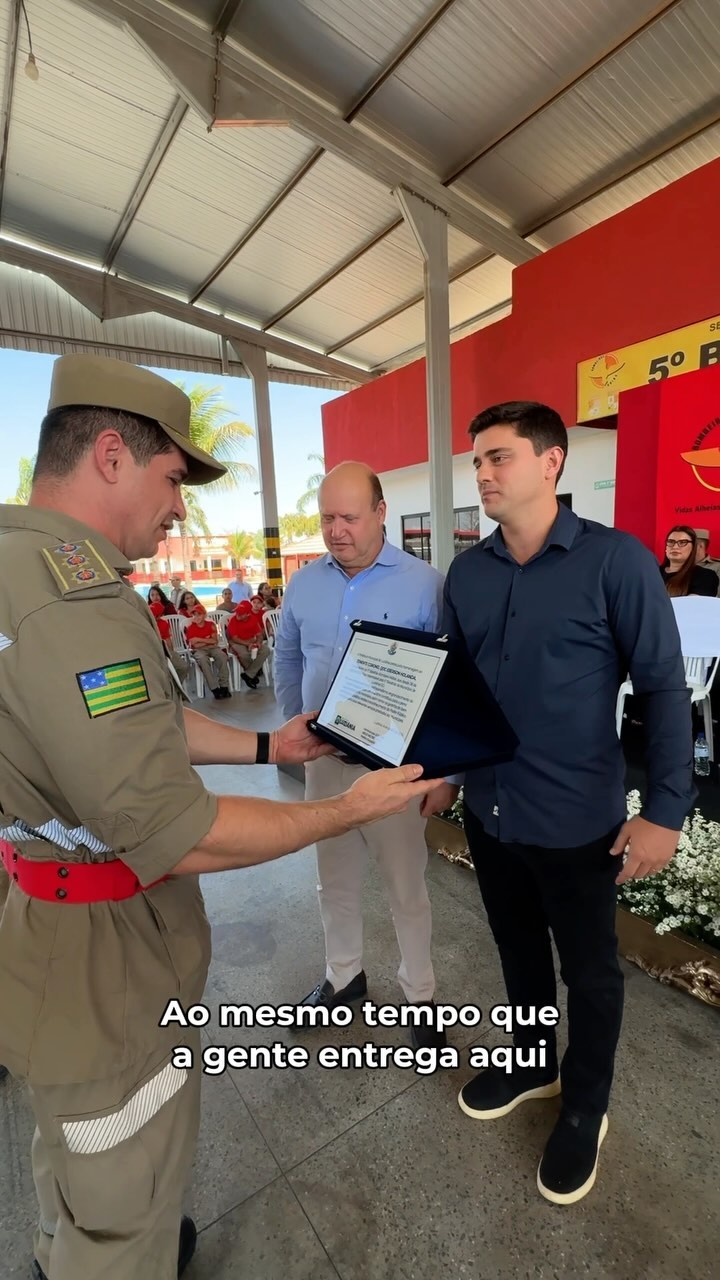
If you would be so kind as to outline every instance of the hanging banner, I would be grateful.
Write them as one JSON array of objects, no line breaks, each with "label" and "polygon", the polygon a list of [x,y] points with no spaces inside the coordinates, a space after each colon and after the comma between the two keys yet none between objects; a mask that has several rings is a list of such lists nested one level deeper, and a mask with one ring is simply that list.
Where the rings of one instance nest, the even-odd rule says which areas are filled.
[{"label": "hanging banner", "polygon": [[689,326],[611,351],[580,363],[577,367],[577,385],[578,391],[577,422],[581,423],[617,414],[619,392],[720,363],[720,315]]}]

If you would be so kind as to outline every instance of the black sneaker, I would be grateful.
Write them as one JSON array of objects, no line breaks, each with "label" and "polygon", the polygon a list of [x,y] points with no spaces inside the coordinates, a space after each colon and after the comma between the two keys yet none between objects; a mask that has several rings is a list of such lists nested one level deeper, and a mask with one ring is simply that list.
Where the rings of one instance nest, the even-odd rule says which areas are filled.
[{"label": "black sneaker", "polygon": [[[194,1255],[196,1249],[197,1233],[193,1220],[188,1216],[182,1216],[179,1237],[178,1266],[177,1273],[179,1280],[182,1276]],[[36,1259],[32,1261],[31,1280],[48,1280]]]},{"label": "black sneaker", "polygon": [[255,686],[252,679],[243,671],[241,674],[241,679],[248,688],[253,689]]},{"label": "black sneaker", "polygon": [[226,699],[232,697],[231,690],[226,686],[219,686],[219,695],[222,699]]},{"label": "black sneaker", "polygon": [[537,1184],[539,1191],[547,1200],[560,1205],[572,1204],[583,1198],[595,1184],[600,1147],[608,1131],[608,1117],[584,1117],[563,1109],[547,1144],[538,1169]]},{"label": "black sneaker", "polygon": [[[442,1049],[447,1047],[447,1038],[445,1029],[438,1029],[431,1020],[429,1024],[423,1022],[417,1025],[410,1025],[410,1039],[413,1049],[428,1048]],[[431,1000],[424,1003],[435,1012],[435,1002]],[[424,1007],[423,1005],[417,1005],[418,1009]]]},{"label": "black sneaker", "polygon": [[336,992],[329,980],[324,981],[316,986],[301,1003],[315,1007],[324,1006],[331,1010],[340,1005],[345,1005],[360,999],[367,994],[367,981],[365,973],[361,971],[343,988]]},{"label": "black sneaker", "polygon": [[502,1118],[523,1102],[533,1099],[555,1098],[561,1091],[559,1076],[554,1077],[524,1068],[518,1068],[513,1075],[498,1066],[490,1066],[478,1074],[462,1088],[458,1096],[459,1107],[471,1118],[485,1120]]},{"label": "black sneaker", "polygon": [[222,699],[224,695],[221,689],[219,687],[212,689],[212,693],[215,699]]}]

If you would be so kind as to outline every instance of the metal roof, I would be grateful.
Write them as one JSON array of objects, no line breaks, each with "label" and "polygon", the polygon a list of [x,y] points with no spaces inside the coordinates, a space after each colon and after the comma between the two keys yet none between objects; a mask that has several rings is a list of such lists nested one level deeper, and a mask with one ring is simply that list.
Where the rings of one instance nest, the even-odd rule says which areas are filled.
[{"label": "metal roof", "polygon": [[[448,213],[451,323],[457,335],[493,321],[510,307],[512,266],[597,223],[720,154],[720,6],[717,0],[369,0],[139,0],[24,0],[40,79],[24,75],[29,39],[19,0],[0,0],[0,261],[11,262],[0,270],[0,344],[59,351],[63,340],[181,367],[242,370],[239,349],[223,349],[222,335],[269,347],[273,376],[345,387],[419,354],[423,344],[422,261],[391,191],[405,185]],[[20,260],[10,241],[46,252]]]}]

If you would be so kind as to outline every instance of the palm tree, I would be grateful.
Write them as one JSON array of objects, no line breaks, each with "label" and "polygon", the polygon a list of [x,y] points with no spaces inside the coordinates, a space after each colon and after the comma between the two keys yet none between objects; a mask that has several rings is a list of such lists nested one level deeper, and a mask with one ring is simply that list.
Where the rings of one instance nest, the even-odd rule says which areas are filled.
[{"label": "palm tree", "polygon": [[29,501],[32,486],[32,482],[35,465],[35,457],[31,458],[21,457],[18,464],[18,486],[14,496],[6,499],[7,504],[22,505],[26,505]]},{"label": "palm tree", "polygon": [[307,507],[317,502],[318,491],[325,474],[325,461],[323,456],[316,453],[312,453],[307,456],[308,462],[315,462],[320,464],[321,470],[312,474],[307,478],[306,485],[306,490],[298,500],[296,508],[299,513],[305,514]]},{"label": "palm tree", "polygon": [[252,557],[255,547],[255,541],[254,536],[244,531],[236,531],[227,536],[227,544],[230,554],[235,561],[237,567],[241,567],[244,561]]},{"label": "palm tree", "polygon": [[[203,488],[209,493],[227,492],[258,477],[255,467],[236,458],[236,452],[246,447],[248,440],[254,439],[254,431],[248,424],[235,419],[224,421],[233,411],[222,399],[222,388],[197,385],[187,389],[182,381],[178,385],[189,397],[191,402],[190,435],[192,443],[223,463],[227,474]],[[189,539],[209,535],[210,531],[206,515],[192,487],[184,487],[183,496],[188,513],[185,521],[179,523],[186,582],[191,580]]]}]

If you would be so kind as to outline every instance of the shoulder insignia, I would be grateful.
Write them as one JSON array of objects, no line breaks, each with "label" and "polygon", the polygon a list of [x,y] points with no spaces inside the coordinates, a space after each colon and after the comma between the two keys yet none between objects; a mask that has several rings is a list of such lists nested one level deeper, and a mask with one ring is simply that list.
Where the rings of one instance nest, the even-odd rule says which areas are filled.
[{"label": "shoulder insignia", "polygon": [[75,674],[77,681],[90,718],[94,719],[112,712],[150,701],[149,694],[141,661],[138,658]]},{"label": "shoulder insignia", "polygon": [[90,540],[74,543],[65,543],[49,548],[42,548],[42,553],[54,577],[59,584],[64,595],[89,587],[94,587],[120,581],[119,575],[104,561]]}]

